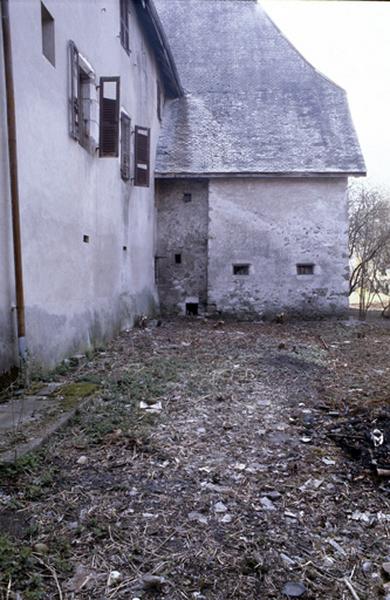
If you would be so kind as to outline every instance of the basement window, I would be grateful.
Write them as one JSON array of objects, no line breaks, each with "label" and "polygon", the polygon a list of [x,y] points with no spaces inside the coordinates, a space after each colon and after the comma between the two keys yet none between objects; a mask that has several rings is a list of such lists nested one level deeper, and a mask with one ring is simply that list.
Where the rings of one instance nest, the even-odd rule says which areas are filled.
[{"label": "basement window", "polygon": [[186,315],[189,316],[197,316],[198,314],[198,307],[199,307],[198,303],[186,303]]},{"label": "basement window", "polygon": [[55,66],[55,36],[54,19],[42,2],[41,5],[41,15],[42,37],[42,53],[53,66]]},{"label": "basement window", "polygon": [[314,273],[314,264],[310,263],[301,263],[296,265],[297,269],[297,274],[300,275],[313,275]]},{"label": "basement window", "polygon": [[248,276],[250,272],[250,264],[236,264],[234,265],[233,266],[233,275],[244,276]]},{"label": "basement window", "polygon": [[183,202],[187,203],[192,201],[192,194],[190,193],[183,193]]},{"label": "basement window", "polygon": [[181,264],[182,262],[182,256],[179,252],[178,254],[175,254],[175,264]]}]

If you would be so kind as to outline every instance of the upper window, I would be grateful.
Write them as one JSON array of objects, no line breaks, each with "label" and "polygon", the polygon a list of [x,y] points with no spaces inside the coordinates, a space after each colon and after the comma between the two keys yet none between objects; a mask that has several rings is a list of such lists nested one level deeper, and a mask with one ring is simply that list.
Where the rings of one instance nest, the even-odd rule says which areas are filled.
[{"label": "upper window", "polygon": [[69,45],[69,129],[70,135],[89,151],[94,152],[96,145],[92,138],[92,106],[94,101],[96,101],[95,82],[95,74],[90,66],[85,59],[83,59],[74,43],[70,40]]},{"label": "upper window", "polygon": [[55,36],[54,19],[42,2],[41,4],[41,16],[42,38],[42,50],[43,54],[49,61],[55,67]]},{"label": "upper window", "polygon": [[130,4],[129,0],[120,0],[120,36],[121,44],[128,54],[130,51],[130,47],[129,24],[129,20]]},{"label": "upper window", "polygon": [[150,156],[150,128],[135,126],[135,169],[134,184],[137,186],[149,187]]}]

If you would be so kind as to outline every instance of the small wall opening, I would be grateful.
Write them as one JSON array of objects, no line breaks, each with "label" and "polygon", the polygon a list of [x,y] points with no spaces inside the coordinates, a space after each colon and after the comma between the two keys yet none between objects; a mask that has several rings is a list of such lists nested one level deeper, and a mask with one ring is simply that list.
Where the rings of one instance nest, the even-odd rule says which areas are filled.
[{"label": "small wall opening", "polygon": [[83,242],[85,243],[89,243],[90,240],[89,235],[85,235],[84,233],[83,238]]},{"label": "small wall opening", "polygon": [[183,193],[183,200],[186,204],[187,203],[192,201],[192,194],[190,193]]},{"label": "small wall opening", "polygon": [[175,254],[175,264],[181,264],[182,262],[182,255],[180,253],[176,253],[178,254]]},{"label": "small wall opening", "polygon": [[246,276],[248,276],[250,272],[250,264],[236,264],[234,265],[233,266],[233,275]]},{"label": "small wall opening", "polygon": [[190,302],[192,303],[186,303],[186,315],[189,316],[196,316],[199,314],[198,311],[199,307],[198,303],[194,303]]},{"label": "small wall opening", "polygon": [[296,265],[297,269],[297,274],[300,275],[313,275],[314,273],[314,264],[310,263],[300,263]]}]

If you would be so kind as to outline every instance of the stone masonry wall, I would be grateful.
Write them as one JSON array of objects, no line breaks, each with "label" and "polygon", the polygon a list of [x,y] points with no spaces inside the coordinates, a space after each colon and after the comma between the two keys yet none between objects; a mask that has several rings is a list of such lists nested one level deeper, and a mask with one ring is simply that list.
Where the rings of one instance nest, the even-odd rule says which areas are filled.
[{"label": "stone masonry wall", "polygon": [[[343,314],[348,308],[348,274],[347,235],[348,223],[346,189],[347,177],[334,178],[298,179],[212,179],[209,185],[209,250],[208,273],[208,302],[215,310],[244,317],[265,316],[282,311],[308,317],[320,314]],[[312,274],[297,274],[297,264],[314,265]],[[245,265],[250,274],[233,274],[233,265]]]},{"label": "stone masonry wall", "polygon": [[157,187],[156,199],[157,207],[157,245],[156,272],[160,301],[161,313],[186,314],[186,304],[199,304],[199,313],[204,311],[207,301],[207,249],[208,227],[208,182],[199,180],[159,180]]}]

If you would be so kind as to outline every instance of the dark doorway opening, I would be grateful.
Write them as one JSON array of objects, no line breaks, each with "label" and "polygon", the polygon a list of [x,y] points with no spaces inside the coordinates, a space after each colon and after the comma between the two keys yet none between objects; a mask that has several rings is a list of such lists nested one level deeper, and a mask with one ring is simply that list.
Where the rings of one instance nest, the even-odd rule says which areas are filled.
[{"label": "dark doorway opening", "polygon": [[198,303],[186,303],[186,315],[189,316],[197,316],[198,314]]}]

